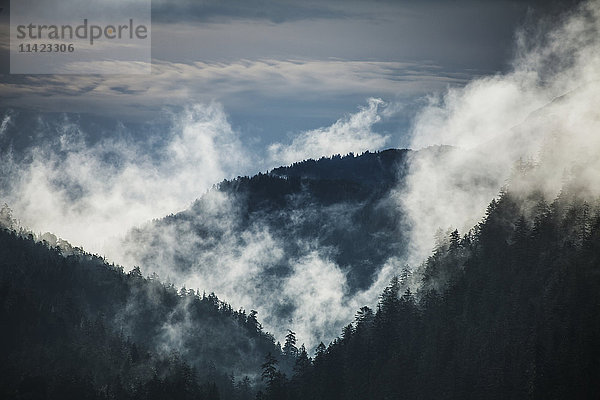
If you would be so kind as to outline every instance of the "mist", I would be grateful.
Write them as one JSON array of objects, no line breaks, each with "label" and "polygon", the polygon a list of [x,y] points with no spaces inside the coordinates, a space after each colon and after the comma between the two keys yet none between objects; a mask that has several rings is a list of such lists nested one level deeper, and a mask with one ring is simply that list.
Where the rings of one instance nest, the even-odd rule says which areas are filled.
[{"label": "mist", "polygon": [[[251,175],[283,164],[301,160],[310,155],[317,157],[384,146],[380,135],[371,131],[371,126],[380,120],[377,109],[384,102],[372,98],[367,108],[343,117],[331,127],[298,133],[298,138],[315,137],[322,131],[321,140],[330,143],[317,151],[298,152],[297,139],[290,143],[272,143],[270,148],[278,148],[277,152],[258,154],[251,153],[244,133],[233,128],[222,105],[215,103],[191,105],[180,111],[165,110],[160,117],[168,121],[164,130],[148,132],[139,139],[131,140],[132,134],[121,124],[119,132],[101,132],[102,137],[89,140],[90,135],[76,118],[65,115],[58,122],[48,120],[44,114],[37,114],[36,131],[20,132],[16,126],[14,135],[34,136],[39,143],[18,154],[10,147],[11,137],[4,141],[10,145],[0,153],[1,186],[0,199],[11,207],[21,226],[39,233],[49,231],[90,252],[106,256],[112,261],[122,263],[118,242],[129,230],[150,220],[183,210],[218,182],[241,175]],[[2,117],[0,136],[5,134],[17,111],[9,110]],[[352,144],[338,150],[335,146],[345,137],[353,138]],[[367,131],[356,138],[356,125]]]},{"label": "mist", "polygon": [[[510,72],[474,80],[465,87],[451,89],[442,95],[429,97],[427,105],[415,117],[411,132],[411,148],[422,149],[412,160],[405,190],[398,191],[396,201],[407,213],[407,223],[411,228],[411,247],[406,259],[413,267],[419,265],[431,252],[435,245],[436,230],[458,229],[463,235],[484,217],[487,204],[507,188],[513,193],[539,191],[549,202],[557,197],[566,181],[577,181],[579,186],[587,190],[581,194],[597,196],[600,146],[600,114],[598,110],[600,87],[600,1],[589,1],[566,15],[556,24],[550,25],[550,21],[538,21],[535,25],[523,27],[516,35],[515,56]],[[535,167],[534,172],[517,180],[519,166],[525,163]]]},{"label": "mist", "polygon": [[[364,289],[351,288],[347,268],[337,264],[335,256],[339,250],[335,246],[323,244],[327,233],[334,230],[351,230],[354,216],[362,209],[362,205],[349,202],[327,205],[311,204],[302,192],[290,201],[298,205],[294,208],[272,211],[278,215],[266,215],[260,212],[247,216],[244,212],[245,199],[219,190],[211,190],[194,203],[188,210],[132,231],[122,243],[123,259],[129,264],[139,264],[146,274],[157,273],[160,278],[188,288],[211,291],[237,307],[256,310],[263,326],[279,340],[283,340],[288,329],[295,330],[299,341],[312,351],[320,341],[328,342],[337,335],[342,327],[352,320],[356,310],[366,304],[373,304],[400,265],[397,259],[389,260],[382,266],[376,266],[376,274]],[[308,228],[312,231],[307,235],[298,233]],[[278,227],[278,221],[285,221],[285,227]]]},{"label": "mist", "polygon": [[286,165],[294,162],[312,158],[317,159],[321,157],[336,154],[344,155],[351,152],[360,153],[368,150],[381,149],[389,140],[389,136],[378,133],[372,131],[372,126],[383,119],[381,113],[385,113],[387,105],[383,100],[371,97],[368,101],[368,107],[361,107],[357,113],[346,116],[329,127],[308,131],[295,136],[289,145],[278,143],[271,144],[267,149],[273,165]]},{"label": "mist", "polygon": [[[272,143],[264,155],[250,153],[243,134],[232,127],[222,106],[217,103],[192,105],[179,112],[164,112],[169,122],[165,131],[147,133],[140,139],[133,140],[123,125],[120,133],[92,139],[77,119],[65,115],[56,122],[39,115],[34,135],[42,135],[41,144],[26,149],[24,154],[3,153],[0,165],[4,172],[0,200],[9,204],[20,225],[55,243],[56,237],[41,232],[49,232],[87,251],[98,254],[129,269],[139,265],[146,276],[157,272],[161,279],[179,286],[213,292],[236,307],[257,309],[266,329],[281,339],[288,328],[293,328],[308,346],[316,346],[315,340],[330,340],[363,303],[348,293],[344,272],[329,257],[335,249],[321,247],[317,241],[295,243],[302,250],[291,260],[284,259],[286,244],[272,234],[265,223],[260,221],[240,231],[240,201],[211,188],[220,181],[240,175],[251,175],[280,165],[305,159],[381,148],[389,138],[374,131],[373,126],[392,114],[381,99],[367,99],[367,107],[358,107],[357,113],[344,115],[331,126],[299,133],[288,142]],[[182,223],[176,227],[162,227],[157,231],[158,241],[136,242],[134,247],[125,239],[149,221],[189,209],[195,222]],[[289,270],[281,280],[264,281],[264,271],[284,264]],[[349,225],[348,210],[332,208],[322,212]],[[304,215],[297,213],[288,218],[298,221],[316,218],[315,210],[308,209]],[[194,223],[210,229],[212,236],[206,238],[198,237]],[[10,111],[3,118],[2,133],[10,123],[16,111]],[[194,263],[182,269],[178,258],[183,254]],[[374,298],[390,276],[386,276],[372,289]],[[323,304],[327,304],[328,314],[318,312]]]},{"label": "mist", "polygon": [[[129,267],[139,264],[145,274],[157,272],[162,279],[188,288],[212,291],[235,307],[257,310],[265,328],[281,340],[287,329],[293,329],[310,350],[320,341],[330,341],[364,304],[374,305],[389,279],[408,263],[416,269],[434,248],[436,231],[456,228],[463,234],[484,218],[486,207],[506,186],[517,192],[540,191],[549,201],[557,197],[566,182],[577,184],[588,197],[600,195],[599,81],[600,69],[600,1],[589,1],[555,23],[540,21],[516,33],[515,56],[510,72],[474,80],[462,88],[451,88],[441,94],[432,94],[414,118],[410,134],[412,148],[418,150],[412,158],[407,179],[392,195],[395,205],[407,215],[402,224],[411,231],[409,252],[394,255],[381,265],[367,288],[351,293],[346,273],[334,260],[335,248],[309,240],[296,240],[294,257],[286,259],[288,244],[259,219],[242,227],[238,199],[209,188],[221,181],[309,158],[381,149],[393,140],[375,126],[393,112],[394,107],[377,98],[367,99],[367,105],[327,126],[289,135],[289,140],[268,144],[264,154],[250,154],[244,133],[232,127],[222,106],[217,103],[190,105],[180,112],[169,113],[170,129],[146,140],[159,146],[150,155],[147,145],[109,136],[89,146],[78,123],[67,120],[46,135],[53,136],[54,146],[31,148],[23,161],[5,150],[0,165],[3,172],[1,199],[9,204],[22,225],[39,232],[50,231],[76,245]],[[350,224],[348,204],[317,209],[309,207],[285,216],[292,226],[299,221],[314,220]],[[143,228],[148,221],[183,210],[188,219],[176,226],[159,225],[153,237],[146,237]],[[523,162],[536,166],[535,171],[517,181],[513,178]],[[0,137],[13,122],[10,112],[1,118]],[[130,233],[148,239],[145,244],[123,241]],[[274,279],[264,279],[266,272],[280,268]],[[198,234],[199,225],[211,234]]]}]

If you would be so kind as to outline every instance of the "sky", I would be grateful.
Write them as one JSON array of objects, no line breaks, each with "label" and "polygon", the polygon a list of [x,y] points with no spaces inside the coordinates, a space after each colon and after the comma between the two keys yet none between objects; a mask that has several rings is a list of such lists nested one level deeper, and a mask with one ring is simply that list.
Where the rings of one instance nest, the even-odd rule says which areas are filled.
[{"label": "sky", "polygon": [[[527,21],[540,15],[550,15],[567,6],[565,2],[519,1],[340,1],[201,0],[156,0],[152,2],[152,74],[145,76],[105,75],[8,75],[7,26],[9,2],[2,0],[3,11],[0,15],[4,28],[0,35],[3,51],[0,57],[0,107],[13,107],[48,111],[88,113],[113,116],[123,121],[152,121],[158,123],[165,112],[200,103],[217,102],[222,105],[233,128],[240,131],[245,145],[260,153],[272,142],[291,140],[300,132],[329,125],[365,104],[368,98],[379,98],[394,105],[396,110],[378,123],[375,129],[393,135],[387,147],[403,147],[409,145],[405,133],[411,124],[411,117],[427,95],[445,90],[449,86],[461,86],[475,77],[507,70],[514,47],[514,32]],[[73,0],[62,0],[62,4],[83,8],[85,3]]]},{"label": "sky", "polygon": [[[510,72],[519,34],[544,21],[551,25],[571,3],[563,1],[369,1],[153,0],[151,10],[152,74],[38,75],[9,74],[8,25],[10,1],[0,0],[0,147],[4,200],[12,205],[24,224],[37,231],[54,231],[92,251],[103,252],[103,243],[93,232],[115,232],[184,209],[219,180],[252,174],[307,158],[414,146],[410,133],[420,110],[451,88],[462,88],[475,78]],[[72,9],[87,17],[88,2],[61,0],[55,14]],[[47,198],[43,205],[32,198]]]}]

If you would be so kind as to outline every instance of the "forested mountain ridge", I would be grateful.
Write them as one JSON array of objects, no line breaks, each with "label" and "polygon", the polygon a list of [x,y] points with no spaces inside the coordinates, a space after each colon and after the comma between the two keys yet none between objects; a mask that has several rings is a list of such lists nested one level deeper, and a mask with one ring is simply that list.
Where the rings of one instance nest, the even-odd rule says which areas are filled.
[{"label": "forested mountain ridge", "polygon": [[264,399],[511,399],[534,398],[539,399],[596,398],[600,386],[600,200],[584,196],[580,187],[566,185],[558,198],[549,204],[539,192],[531,191],[525,195],[508,189],[489,205],[485,219],[462,237],[456,230],[442,242],[420,269],[421,287],[415,294],[406,288],[409,271],[395,278],[382,294],[376,310],[364,307],[358,311],[354,322],[343,329],[341,336],[327,347],[320,346],[314,360],[298,359],[297,373],[291,377],[274,372],[267,377],[268,386]]},{"label": "forested mountain ridge", "polygon": [[[161,276],[180,282],[201,282],[222,297],[259,310],[266,326],[279,331],[272,332],[282,338],[288,328],[295,330],[306,320],[318,320],[317,309],[301,310],[307,299],[291,293],[307,292],[309,283],[300,283],[306,275],[319,275],[324,270],[331,274],[331,285],[340,286],[338,290],[342,305],[372,286],[385,263],[391,258],[404,253],[408,237],[403,221],[403,213],[391,194],[400,189],[413,151],[392,149],[379,152],[308,160],[253,176],[223,181],[197,200],[186,210],[132,230],[123,245],[130,264],[138,264],[148,273],[156,271]],[[314,335],[327,341],[341,325],[334,319],[298,332],[301,342]]]},{"label": "forested mountain ridge", "polygon": [[[410,150],[390,149],[375,153],[367,152],[359,156],[350,155],[342,156],[324,157],[318,160],[308,160],[285,167],[276,168],[266,174],[260,173],[251,177],[244,176],[231,180],[224,180],[212,189],[234,199],[236,209],[227,211],[235,212],[241,223],[238,229],[247,228],[255,220],[268,218],[267,223],[275,229],[287,225],[285,211],[300,210],[304,207],[325,207],[341,203],[351,203],[360,206],[361,215],[351,214],[352,222],[366,224],[375,213],[374,207],[381,206],[380,202],[390,190],[398,187],[407,171]],[[155,222],[158,226],[193,221],[201,214],[209,214],[211,210],[206,210],[207,196],[202,196],[187,210],[166,217]],[[395,220],[382,225],[381,217],[375,227],[380,230],[393,229]],[[311,235],[318,231],[318,227],[305,227],[306,234]],[[202,231],[204,220],[196,221],[197,230]],[[363,214],[369,214],[364,221],[360,220]],[[360,234],[364,229],[355,228],[356,233]],[[144,232],[152,231],[152,224]],[[134,230],[134,234],[141,234],[140,230]],[[398,237],[390,240],[399,241]]]},{"label": "forested mountain ridge", "polygon": [[406,174],[407,158],[412,152],[406,149],[389,149],[377,152],[367,152],[356,156],[352,153],[345,156],[338,155],[330,157],[323,157],[318,160],[310,159],[295,163],[289,166],[284,166],[272,169],[268,174],[270,175],[290,178],[295,177],[314,180],[342,180],[351,181],[372,187],[380,187],[389,188],[390,184],[396,183]]},{"label": "forested mountain ridge", "polygon": [[[144,278],[137,267],[127,274],[120,267],[107,264],[102,258],[84,253],[64,256],[59,248],[52,247],[6,229],[0,229],[0,318],[3,322],[0,340],[2,359],[0,375],[0,397],[22,399],[54,398],[93,399],[183,399],[249,398],[258,368],[266,352],[277,354],[279,350],[270,335],[263,332],[254,312],[236,311],[215,296],[162,284],[153,277]],[[249,374],[253,379],[242,380],[243,374]]]},{"label": "forested mountain ridge", "polygon": [[[0,316],[6,323],[0,337],[4,359],[0,371],[0,395],[9,398],[187,399],[338,400],[354,399],[534,399],[595,398],[600,388],[600,199],[574,175],[554,200],[537,183],[545,171],[521,164],[508,186],[490,203],[482,221],[465,234],[453,231],[439,241],[431,256],[417,268],[395,268],[396,275],[380,295],[377,307],[359,306],[353,321],[349,317],[340,335],[327,346],[320,343],[315,352],[298,345],[292,322],[285,326],[287,334],[282,348],[261,328],[255,312],[236,311],[215,296],[160,283],[156,276],[144,278],[138,267],[128,273],[98,257],[79,251],[65,252],[4,228],[0,233]],[[381,193],[387,193],[399,184],[384,177],[378,187],[362,191],[370,180],[368,171],[354,180],[340,179],[335,169],[313,169],[311,161],[256,176],[225,182],[198,202],[188,211],[155,222],[156,226],[184,227],[182,235],[191,231],[208,242],[181,242],[207,248],[219,241],[230,247],[260,221],[288,240],[304,235],[323,234],[310,226],[335,209],[339,190],[326,191],[328,182],[336,182],[355,196],[355,209],[344,203],[345,212],[365,212],[369,203],[373,213],[381,213]],[[293,211],[309,205],[327,210],[302,219]],[[231,277],[225,266],[215,270],[208,257],[203,266],[213,273]],[[162,251],[169,242],[149,241],[146,245]],[[315,315],[333,318],[331,310],[323,305]],[[373,214],[361,221],[365,231]],[[348,238],[339,234],[330,237],[342,242]],[[286,271],[270,271],[277,276],[286,276]],[[243,269],[242,278],[255,283]],[[354,159],[340,157],[335,163]],[[400,165],[390,161],[384,168]],[[0,213],[9,223],[11,215]],[[289,265],[299,262],[292,256]]]}]

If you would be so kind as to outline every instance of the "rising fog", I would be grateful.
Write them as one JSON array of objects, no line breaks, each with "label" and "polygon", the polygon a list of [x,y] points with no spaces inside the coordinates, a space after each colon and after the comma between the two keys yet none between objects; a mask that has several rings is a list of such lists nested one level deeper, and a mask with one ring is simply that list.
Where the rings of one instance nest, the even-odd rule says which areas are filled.
[{"label": "rising fog", "polygon": [[[408,254],[396,254],[381,266],[369,289],[349,294],[345,274],[329,255],[336,249],[323,248],[308,240],[297,245],[304,250],[293,260],[284,260],[284,243],[259,221],[238,234],[236,200],[214,190],[205,195],[192,214],[219,233],[219,239],[195,235],[192,224],[165,228],[159,232],[165,252],[158,252],[153,268],[141,265],[144,274],[155,272],[178,285],[212,291],[238,308],[257,309],[266,329],[281,339],[287,328],[295,329],[301,342],[311,345],[333,338],[363,304],[373,305],[391,276],[400,272],[406,262],[415,270],[433,249],[435,232],[453,227],[464,233],[483,218],[486,206],[510,181],[520,160],[537,166],[535,174],[512,190],[530,190],[533,185],[551,199],[557,196],[564,182],[574,180],[594,196],[600,194],[598,167],[600,150],[599,84],[600,64],[600,1],[590,1],[559,21],[545,21],[524,28],[516,35],[515,56],[511,72],[478,79],[461,88],[452,88],[442,94],[432,94],[427,105],[416,114],[411,132],[411,148],[421,150],[412,159],[406,184],[394,192],[394,201],[407,215],[404,225],[412,232]],[[172,115],[173,123],[159,158],[151,157],[136,143],[108,138],[88,147],[82,138],[86,133],[68,119],[48,135],[55,135],[59,151],[35,147],[22,162],[7,152],[2,153],[3,189],[1,196],[14,210],[22,224],[40,232],[49,230],[79,246],[131,267],[140,261],[147,249],[123,246],[122,238],[135,226],[187,208],[216,182],[310,157],[380,149],[390,142],[390,138],[371,129],[385,113],[385,104],[379,99],[369,99],[367,106],[329,126],[297,134],[289,143],[271,143],[264,158],[248,153],[241,139],[241,133],[232,128],[222,107],[217,104],[188,106],[184,112]],[[210,241],[210,251],[193,254],[194,268],[183,270],[174,268],[176,253],[204,246]],[[282,262],[288,262],[292,270],[283,280],[264,281],[264,271]],[[11,113],[2,116],[0,135],[4,135],[11,123]],[[290,218],[309,218],[311,210],[306,208]],[[286,308],[287,322],[277,316]],[[344,212],[332,207],[329,212]]]},{"label": "rising fog", "polygon": [[[313,337],[332,338],[362,302],[348,300],[345,296],[345,276],[329,258],[330,249],[322,249],[314,243],[298,243],[304,250],[297,259],[284,261],[293,266],[293,274],[282,282],[264,282],[260,273],[283,261],[282,243],[260,221],[238,236],[239,203],[225,195],[209,188],[224,179],[256,172],[307,158],[381,148],[389,138],[373,131],[372,126],[390,112],[380,99],[368,99],[366,107],[360,107],[356,113],[343,116],[331,126],[299,133],[290,143],[272,143],[263,157],[250,153],[242,140],[241,133],[232,128],[222,107],[217,103],[189,106],[182,112],[166,114],[170,121],[168,131],[148,134],[142,143],[129,139],[127,132],[102,138],[90,144],[85,129],[68,115],[52,120],[40,114],[33,135],[44,135],[45,144],[28,149],[26,154],[3,153],[1,165],[3,174],[1,199],[11,207],[20,224],[38,233],[49,231],[75,245],[131,268],[139,264],[145,274],[159,273],[160,277],[179,286],[213,292],[236,307],[258,310],[266,328],[281,338],[288,327],[293,327],[307,344],[312,345]],[[201,206],[194,215],[197,223],[201,223],[219,233],[219,239],[211,238],[215,247],[198,254],[193,253],[198,238],[193,229],[185,224],[158,230],[163,252],[148,266],[140,261],[151,252],[150,244],[137,242],[134,249],[124,239],[131,230],[153,219],[188,208],[200,196]],[[185,272],[178,266],[174,256],[182,252],[195,261]],[[16,111],[9,111],[3,118],[2,133],[16,121]],[[287,309],[290,319],[283,324],[275,310]],[[308,218],[312,210],[304,210],[307,214],[290,216],[296,219]],[[329,311],[328,315],[318,311],[324,303]],[[368,297],[376,297],[381,284]],[[272,297],[274,289],[282,296]]]},{"label": "rising fog", "polygon": [[[425,107],[416,116],[412,130],[412,148],[418,149],[445,144],[452,147],[429,148],[413,159],[406,189],[397,195],[398,204],[408,212],[407,222],[412,228],[411,250],[407,261],[416,266],[433,250],[435,231],[457,228],[463,234],[483,218],[487,204],[507,185],[512,191],[540,189],[550,202],[558,195],[565,181],[575,179],[593,194],[598,192],[598,156],[600,152],[600,115],[598,108],[600,97],[600,1],[590,1],[558,21],[539,21],[537,25],[524,27],[516,36],[516,54],[511,72],[475,80],[462,89],[452,89],[440,96],[432,96]],[[518,187],[511,184],[511,178],[521,162],[536,165],[536,172]]]}]

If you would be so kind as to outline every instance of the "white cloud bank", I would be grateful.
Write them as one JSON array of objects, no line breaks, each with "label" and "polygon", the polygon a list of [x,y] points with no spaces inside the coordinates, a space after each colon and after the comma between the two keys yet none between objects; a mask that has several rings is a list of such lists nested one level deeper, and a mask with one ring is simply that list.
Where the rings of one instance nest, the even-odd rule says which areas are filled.
[{"label": "white cloud bank", "polygon": [[372,130],[373,125],[381,120],[381,113],[380,108],[385,108],[385,104],[381,99],[369,98],[367,107],[361,108],[360,111],[339,120],[330,126],[301,133],[295,137],[289,146],[279,143],[271,144],[268,149],[271,164],[290,164],[296,161],[310,158],[314,159],[335,154],[345,155],[351,152],[361,153],[367,150],[381,150],[389,140],[389,135],[378,134]]},{"label": "white cloud bank", "polygon": [[434,247],[434,234],[438,229],[457,228],[463,233],[475,225],[483,216],[487,205],[507,183],[519,159],[537,163],[536,183],[551,201],[559,192],[565,179],[578,178],[588,177],[585,186],[598,192],[598,177],[600,173],[598,158],[600,151],[600,28],[600,1],[593,0],[574,10],[549,32],[539,32],[533,37],[521,34],[518,43],[518,55],[510,73],[475,80],[462,89],[451,89],[444,96],[431,98],[429,104],[416,117],[412,131],[412,146],[417,149],[432,145],[452,145],[454,149],[429,149],[413,160],[407,189],[399,194],[398,201],[409,213],[408,221],[412,226],[412,250],[409,259],[413,266],[421,262]]},{"label": "white cloud bank", "polygon": [[174,122],[172,131],[166,133],[168,138],[158,160],[150,158],[140,146],[112,138],[107,138],[90,147],[85,145],[84,134],[77,123],[66,121],[54,132],[46,132],[55,135],[60,151],[54,152],[48,148],[35,148],[30,157],[32,162],[16,165],[9,159],[2,159],[3,169],[13,171],[10,191],[2,195],[3,200],[10,204],[23,225],[37,231],[50,231],[87,250],[111,256],[108,247],[111,237],[122,235],[133,226],[184,208],[213,184],[247,167],[248,160],[238,136],[231,128],[221,107],[217,104],[189,106],[182,114],[173,115]]},{"label": "white cloud bank", "polygon": [[324,99],[337,99],[353,96],[366,98],[375,94],[394,99],[398,94],[412,96],[443,89],[448,85],[463,85],[467,81],[465,73],[445,73],[440,77],[440,68],[435,65],[414,63],[295,59],[284,60],[274,59],[256,60],[242,60],[226,63],[195,62],[185,63],[154,61],[150,75],[46,75],[36,75],[5,79],[0,85],[0,107],[34,107],[42,110],[59,112],[66,111],[114,115],[125,120],[142,120],[150,118],[166,106],[182,106],[195,103],[207,103],[215,99],[231,108],[258,110],[293,98],[320,104],[314,111],[323,112]]},{"label": "white cloud bank", "polygon": [[[47,124],[45,135],[53,138],[59,150],[39,147],[32,149],[29,162],[15,163],[7,151],[0,162],[2,170],[10,174],[10,188],[3,188],[0,197],[13,208],[22,225],[41,232],[49,231],[87,250],[105,255],[116,262],[123,262],[112,243],[133,227],[183,209],[213,185],[224,179],[257,172],[310,157],[316,157],[378,149],[387,141],[387,137],[372,131],[372,126],[380,120],[382,100],[370,99],[367,106],[328,127],[300,133],[288,144],[278,143],[271,146],[270,158],[266,160],[248,151],[240,132],[233,129],[222,106],[217,103],[190,105],[183,112],[169,115],[172,120],[170,131],[163,133],[164,137],[148,136],[145,140],[163,146],[154,158],[147,152],[148,143],[133,143],[122,138],[108,137],[91,146],[86,145],[85,134],[78,123],[65,119],[57,126]],[[11,121],[10,113],[2,118],[2,133]],[[40,126],[46,124],[40,116]]]}]

